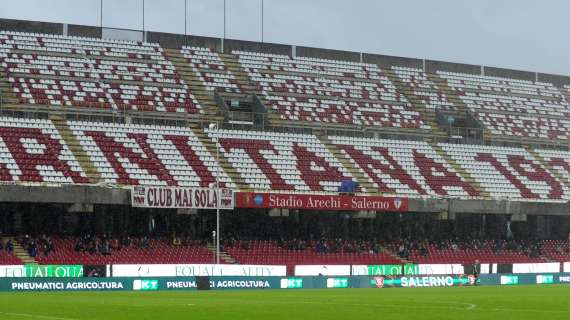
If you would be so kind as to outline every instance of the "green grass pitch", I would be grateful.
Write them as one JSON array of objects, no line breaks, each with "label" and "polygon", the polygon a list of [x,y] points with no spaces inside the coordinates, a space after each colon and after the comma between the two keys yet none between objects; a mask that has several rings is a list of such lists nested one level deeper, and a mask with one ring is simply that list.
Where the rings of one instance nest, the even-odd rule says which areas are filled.
[{"label": "green grass pitch", "polygon": [[570,319],[570,286],[523,286],[519,287],[481,287],[361,289],[226,291],[176,292],[73,292],[37,293],[0,293],[0,320],[45,320],[130,319],[136,320],[181,319],[309,319],[313,320],[328,319],[450,319],[458,320],[479,319],[531,319],[535,320]]}]

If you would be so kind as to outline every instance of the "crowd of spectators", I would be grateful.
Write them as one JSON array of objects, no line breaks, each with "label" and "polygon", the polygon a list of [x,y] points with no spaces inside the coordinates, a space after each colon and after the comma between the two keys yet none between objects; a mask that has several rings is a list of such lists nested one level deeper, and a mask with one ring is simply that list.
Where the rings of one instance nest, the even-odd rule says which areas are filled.
[{"label": "crowd of spectators", "polygon": [[51,237],[46,235],[43,235],[39,237],[34,237],[27,234],[18,239],[18,243],[25,249],[30,257],[35,258],[41,255],[48,256],[55,250],[55,247]]},{"label": "crowd of spectators", "polygon": [[10,239],[9,239],[4,242],[0,237],[0,252],[3,251],[4,251],[9,254],[12,254],[14,251],[14,245],[12,240]]},{"label": "crowd of spectators", "polygon": [[93,254],[111,255],[114,251],[118,251],[124,248],[135,246],[144,250],[149,249],[150,241],[149,237],[145,236],[139,238],[127,236],[119,237],[114,237],[106,235],[99,236],[87,235],[78,239],[75,245],[74,250],[78,252],[87,252]]},{"label": "crowd of spectators", "polygon": [[422,256],[429,256],[429,248],[433,248],[437,250],[449,251],[476,250],[489,250],[497,255],[501,255],[506,251],[515,252],[533,258],[542,255],[540,241],[522,240],[485,240],[475,239],[469,240],[450,239],[446,240],[401,240],[397,242],[392,246],[396,254],[403,259],[408,259],[412,250]]}]

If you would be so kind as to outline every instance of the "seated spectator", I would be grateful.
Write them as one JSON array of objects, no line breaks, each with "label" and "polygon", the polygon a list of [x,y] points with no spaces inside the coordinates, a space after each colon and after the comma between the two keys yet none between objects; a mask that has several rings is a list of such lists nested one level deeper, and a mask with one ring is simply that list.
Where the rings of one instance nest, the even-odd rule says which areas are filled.
[{"label": "seated spectator", "polygon": [[12,254],[14,250],[14,246],[12,240],[8,240],[8,243],[7,241],[5,248],[6,246],[6,252],[10,254]]}]

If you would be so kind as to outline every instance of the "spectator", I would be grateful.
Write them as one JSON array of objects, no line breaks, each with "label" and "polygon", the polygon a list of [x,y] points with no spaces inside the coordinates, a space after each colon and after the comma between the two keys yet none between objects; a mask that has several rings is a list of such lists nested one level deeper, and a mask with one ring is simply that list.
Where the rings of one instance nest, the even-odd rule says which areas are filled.
[{"label": "spectator", "polygon": [[12,254],[14,250],[14,248],[12,240],[8,240],[8,242],[6,244],[6,251],[7,253]]}]

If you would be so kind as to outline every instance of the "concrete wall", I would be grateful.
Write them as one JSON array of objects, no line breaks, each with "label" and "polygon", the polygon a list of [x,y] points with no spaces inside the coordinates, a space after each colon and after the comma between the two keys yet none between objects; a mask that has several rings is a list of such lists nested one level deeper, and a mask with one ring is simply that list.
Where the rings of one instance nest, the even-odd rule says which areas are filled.
[{"label": "concrete wall", "polygon": [[43,33],[61,35],[63,34],[63,23],[53,23],[43,22],[27,21],[7,19],[0,19],[0,30],[15,31],[22,32]]},{"label": "concrete wall", "polygon": [[360,62],[360,53],[356,52],[345,51],[328,49],[324,49],[308,47],[296,47],[296,55],[303,57],[309,57],[327,59]]},{"label": "concrete wall", "polygon": [[562,87],[565,85],[570,85],[570,76],[566,76],[550,74],[538,73],[538,81],[551,83],[557,86]]},{"label": "concrete wall", "polygon": [[536,76],[534,72],[523,71],[508,69],[493,67],[484,67],[484,74],[487,76],[493,76],[497,77],[510,78],[524,80],[534,81]]},{"label": "concrete wall", "polygon": [[68,35],[71,36],[87,37],[92,38],[101,38],[102,36],[102,31],[100,27],[87,26],[70,24],[69,26],[68,24]]},{"label": "concrete wall", "polygon": [[180,48],[183,46],[196,46],[210,48],[216,51],[221,51],[221,40],[218,38],[196,36],[188,35],[167,33],[157,32],[153,32],[149,31],[147,34],[147,41],[150,42],[159,43],[162,47],[167,48]]},{"label": "concrete wall", "polygon": [[46,203],[62,203],[67,204],[71,203],[90,204],[130,204],[130,191],[127,189],[115,189],[92,186],[73,186],[73,185],[58,187],[41,187],[11,186],[0,186],[0,202],[23,202]]},{"label": "concrete wall", "polygon": [[386,68],[391,68],[392,66],[396,66],[421,69],[423,68],[423,60],[421,59],[391,56],[386,55],[370,54],[365,53],[363,56],[363,62],[377,64],[381,67]]},{"label": "concrete wall", "polygon": [[224,39],[224,49],[225,53],[231,53],[232,50],[239,50],[246,51],[267,53],[285,55],[292,56],[292,48],[290,45],[267,43],[262,43],[249,41],[229,39]]},{"label": "concrete wall", "polygon": [[443,71],[463,73],[478,75],[482,74],[481,73],[481,66],[477,65],[474,65],[458,63],[447,62],[432,60],[426,60],[426,72],[430,73],[434,73],[439,70],[439,71]]},{"label": "concrete wall", "polygon": [[[76,204],[98,205],[102,204],[115,205],[131,205],[130,189],[118,189],[93,186],[71,185],[59,187],[21,186],[1,185],[0,190],[0,202],[47,203]],[[449,199],[409,199],[409,206],[410,212],[429,213],[435,213],[448,212],[452,215],[458,213],[512,214],[519,215],[570,215],[570,203],[543,203],[496,200],[471,200]]]}]

